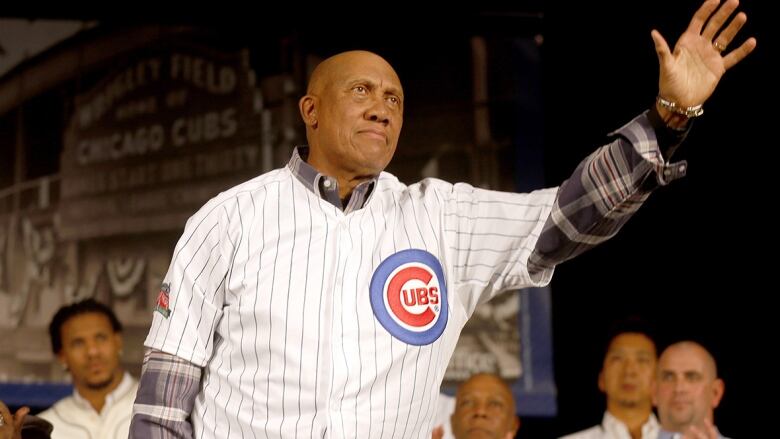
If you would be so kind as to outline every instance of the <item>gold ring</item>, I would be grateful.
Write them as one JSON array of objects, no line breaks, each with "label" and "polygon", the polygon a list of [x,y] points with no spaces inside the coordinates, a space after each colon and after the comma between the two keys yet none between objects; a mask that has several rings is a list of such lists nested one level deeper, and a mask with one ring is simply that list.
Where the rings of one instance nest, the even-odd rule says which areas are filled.
[{"label": "gold ring", "polygon": [[712,43],[714,47],[718,52],[722,52],[725,50],[726,46],[717,41],[713,41],[713,43]]}]

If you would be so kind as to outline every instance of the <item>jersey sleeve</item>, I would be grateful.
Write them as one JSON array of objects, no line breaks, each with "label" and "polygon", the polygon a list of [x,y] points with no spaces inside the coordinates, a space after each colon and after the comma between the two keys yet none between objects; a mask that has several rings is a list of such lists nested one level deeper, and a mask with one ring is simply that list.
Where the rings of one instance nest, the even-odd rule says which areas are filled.
[{"label": "jersey sleeve", "polygon": [[547,284],[552,276],[553,267],[533,277],[528,274],[527,262],[553,205],[557,188],[546,189],[524,194],[493,191],[476,188],[467,184],[455,184],[450,193],[443,195],[446,201],[444,227],[444,232],[451,257],[457,295],[466,308],[467,315],[471,315],[477,304],[488,300],[503,291]]},{"label": "jersey sleeve", "polygon": [[232,248],[228,215],[227,202],[212,200],[188,220],[183,233],[177,244],[167,273],[164,279],[156,304],[150,331],[145,341],[145,346],[177,356],[203,368],[212,353],[215,329],[221,319],[225,293],[225,280],[228,272]]}]

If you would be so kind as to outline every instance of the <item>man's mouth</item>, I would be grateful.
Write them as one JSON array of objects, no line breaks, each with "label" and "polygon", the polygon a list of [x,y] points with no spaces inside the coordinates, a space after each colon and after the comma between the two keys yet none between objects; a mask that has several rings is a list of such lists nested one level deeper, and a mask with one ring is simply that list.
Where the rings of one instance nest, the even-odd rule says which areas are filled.
[{"label": "man's mouth", "polygon": [[362,130],[358,132],[361,134],[366,134],[372,137],[379,139],[385,140],[387,137],[386,133],[380,130],[372,129],[368,129],[366,130]]}]

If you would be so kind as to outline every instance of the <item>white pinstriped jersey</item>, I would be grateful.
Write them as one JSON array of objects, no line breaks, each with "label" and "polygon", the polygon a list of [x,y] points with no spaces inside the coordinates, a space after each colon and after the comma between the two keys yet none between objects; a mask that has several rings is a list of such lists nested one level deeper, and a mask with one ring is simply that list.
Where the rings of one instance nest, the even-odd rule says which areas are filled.
[{"label": "white pinstriped jersey", "polygon": [[496,192],[430,179],[408,187],[386,172],[381,174],[364,208],[346,214],[304,185],[288,167],[257,177],[215,197],[188,221],[165,280],[170,289],[168,318],[156,312],[146,346],[181,357],[203,368],[202,388],[193,408],[192,421],[196,437],[211,438],[285,437],[429,438],[441,381],[463,325],[476,306],[501,291],[548,283],[553,270],[545,271],[535,283],[529,277],[525,264],[555,200],[556,188],[522,194]]}]

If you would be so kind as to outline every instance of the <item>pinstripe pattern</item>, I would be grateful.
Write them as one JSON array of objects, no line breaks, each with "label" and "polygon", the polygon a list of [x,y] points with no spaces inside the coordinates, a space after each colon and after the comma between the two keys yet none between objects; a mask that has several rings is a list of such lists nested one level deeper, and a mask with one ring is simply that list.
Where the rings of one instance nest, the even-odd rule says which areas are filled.
[{"label": "pinstripe pattern", "polygon": [[[657,147],[652,126],[644,114],[615,133],[616,140],[588,157],[562,187],[521,194],[501,193],[429,179],[408,187],[386,172],[358,187],[344,210],[334,195],[338,191],[295,153],[288,167],[260,176],[215,197],[189,220],[165,280],[170,283],[172,314],[167,320],[157,313],[146,342],[148,347],[184,358],[203,369],[202,390],[194,402],[192,425],[200,437],[231,438],[323,437],[426,438],[431,434],[434,400],[461,329],[477,305],[503,291],[548,283],[555,264],[612,236],[647,197],[651,189],[684,175],[684,164],[666,164]],[[372,313],[368,285],[380,262],[405,249],[426,250],[442,263],[449,318],[443,334],[429,345],[409,345],[391,335]]]}]

